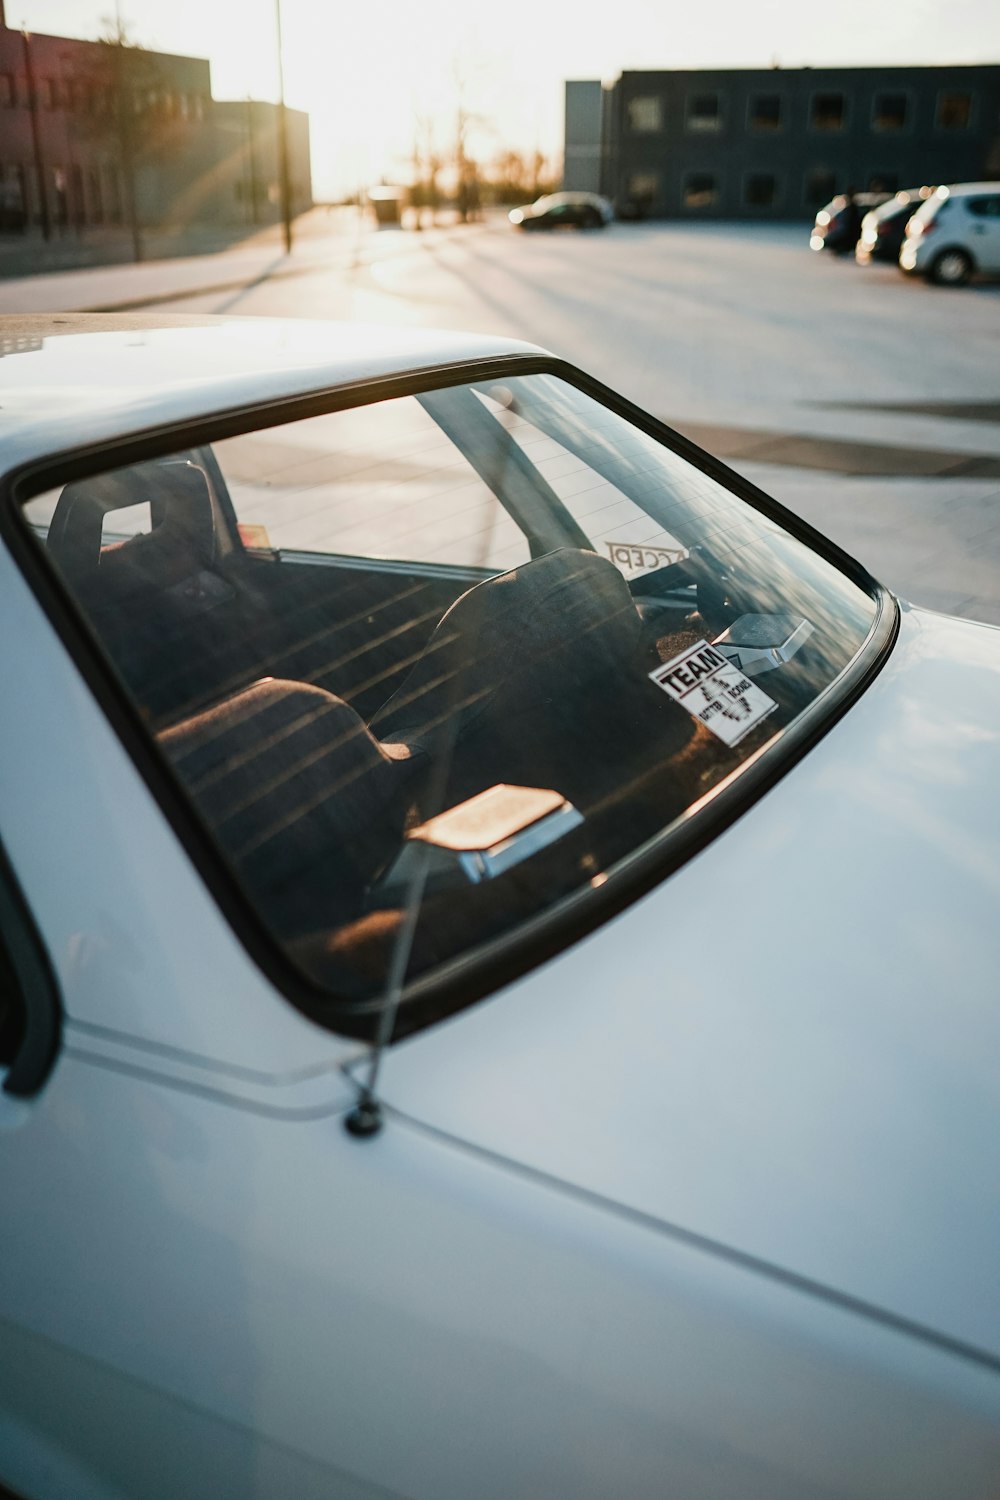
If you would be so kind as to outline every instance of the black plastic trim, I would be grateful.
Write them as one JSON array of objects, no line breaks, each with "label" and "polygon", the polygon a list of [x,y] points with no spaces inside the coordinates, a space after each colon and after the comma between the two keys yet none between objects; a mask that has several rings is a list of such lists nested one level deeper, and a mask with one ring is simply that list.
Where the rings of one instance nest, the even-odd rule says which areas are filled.
[{"label": "black plastic trim", "polygon": [[3,1092],[20,1097],[31,1096],[39,1090],[48,1075],[59,1049],[62,1029],[62,1011],[58,989],[49,957],[5,852],[0,845],[0,938],[17,982],[24,1018],[24,1028],[17,1051],[10,1063],[3,1082]]},{"label": "black plastic trim", "polygon": [[431,367],[311,390],[301,395],[219,410],[23,464],[0,480],[0,532],[97,700],[129,752],[222,913],[266,978],[308,1017],[344,1035],[369,1038],[380,1002],[347,1003],[309,979],[265,930],[235,874],[205,828],[167,762],[158,753],[138,712],[18,509],[25,501],[49,488],[105,470],[315,415],[440,388],[514,375],[547,374],[561,378],[633,423],[803,542],[847,576],[877,603],[876,622],[853,662],[803,716],[679,820],[611,872],[604,886],[575,894],[503,938],[494,940],[406,987],[394,1036],[399,1036],[488,995],[593,930],[665,878],[738,818],[838,721],[883,666],[899,629],[897,603],[856,560],[796,515],[677,432],[572,365],[551,356],[514,354]]}]

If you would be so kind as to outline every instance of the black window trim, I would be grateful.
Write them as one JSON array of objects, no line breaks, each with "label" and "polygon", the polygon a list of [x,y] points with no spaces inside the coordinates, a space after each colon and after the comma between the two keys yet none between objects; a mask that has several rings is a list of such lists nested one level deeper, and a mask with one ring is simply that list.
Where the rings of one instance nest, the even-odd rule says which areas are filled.
[{"label": "black window trim", "polygon": [[6,852],[0,843],[0,943],[17,987],[16,1001],[23,1010],[23,1031],[16,1051],[6,1068],[2,1086],[4,1092],[16,1097],[29,1097],[37,1093],[48,1076],[59,1049],[62,1027],[62,1010],[57,983],[49,957]]},{"label": "black window trim", "polygon": [[295,396],[225,408],[22,464],[0,480],[0,533],[68,651],[132,759],[221,914],[268,981],[299,1011],[337,1034],[370,1040],[381,1001],[346,1002],[307,977],[264,926],[231,866],[197,814],[178,776],[157,749],[139,712],[20,512],[25,501],[58,485],[117,467],[340,409],[508,375],[550,374],[599,401],[804,543],[862,589],[877,606],[871,629],[847,668],[804,713],[659,834],[613,868],[603,886],[574,893],[508,933],[406,984],[392,1040],[481,1000],[561,952],[664,881],[742,815],[832,728],[881,670],[895,643],[899,619],[898,601],[850,555],[752,483],[676,431],[572,365],[553,356],[516,354],[450,364],[318,388]]}]

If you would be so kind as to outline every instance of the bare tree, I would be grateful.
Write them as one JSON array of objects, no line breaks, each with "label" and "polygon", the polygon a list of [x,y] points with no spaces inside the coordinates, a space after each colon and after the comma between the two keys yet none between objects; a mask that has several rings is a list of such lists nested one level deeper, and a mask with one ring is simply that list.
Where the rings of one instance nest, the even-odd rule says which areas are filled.
[{"label": "bare tree", "polygon": [[143,260],[143,233],[137,193],[137,174],[140,163],[155,150],[167,147],[169,140],[169,122],[162,106],[165,97],[162,77],[154,58],[131,35],[119,12],[113,17],[102,17],[104,31],[81,78],[91,102],[86,118],[89,132],[110,146],[123,188],[125,218],[130,231],[134,260]]}]

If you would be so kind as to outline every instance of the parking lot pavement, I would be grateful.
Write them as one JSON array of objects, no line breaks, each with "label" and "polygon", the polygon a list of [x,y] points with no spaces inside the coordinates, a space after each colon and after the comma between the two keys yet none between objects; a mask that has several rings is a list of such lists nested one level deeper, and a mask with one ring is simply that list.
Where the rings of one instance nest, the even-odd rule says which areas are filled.
[{"label": "parking lot pavement", "polygon": [[870,479],[769,465],[741,464],[738,469],[757,485],[823,532],[866,566],[871,573],[901,597],[924,607],[1000,625],[1000,483],[977,480]]},{"label": "parking lot pavement", "polygon": [[570,360],[710,449],[829,534],[899,593],[918,603],[1000,623],[1000,283],[947,291],[905,278],[892,266],[857,267],[852,261],[809,252],[804,225],[674,224],[617,225],[602,233],[517,235],[497,219],[485,224],[413,234],[398,230],[304,237],[293,259],[244,251],[180,262],[33,279],[31,286],[0,283],[0,311],[109,305],[109,297],[162,298],[162,311],[321,317],[475,330],[528,339]]}]

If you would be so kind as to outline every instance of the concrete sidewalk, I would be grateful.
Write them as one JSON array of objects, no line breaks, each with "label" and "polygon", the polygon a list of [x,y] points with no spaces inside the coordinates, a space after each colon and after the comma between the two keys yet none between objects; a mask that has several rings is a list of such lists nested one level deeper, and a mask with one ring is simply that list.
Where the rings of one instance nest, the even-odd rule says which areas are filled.
[{"label": "concrete sidewalk", "polygon": [[147,247],[151,257],[140,262],[74,267],[0,279],[0,313],[25,313],[126,310],[169,303],[191,295],[221,293],[246,287],[274,275],[302,274],[339,264],[349,266],[375,231],[356,210],[315,210],[295,221],[292,255],[285,255],[281,227],[275,225],[222,248],[202,253],[153,258],[158,238],[149,235]]},{"label": "concrete sidewalk", "polygon": [[281,226],[272,226],[221,248],[202,253],[152,258],[166,236],[147,236],[148,257],[142,261],[47,270],[40,274],[4,276],[2,249],[0,253],[0,313],[109,312],[163,306],[189,297],[217,295],[248,289],[266,280],[332,270],[353,271],[398,252],[414,250],[422,240],[479,230],[484,223],[458,224],[446,213],[417,233],[410,227],[379,228],[365,212],[349,208],[316,209],[294,221],[292,254],[285,255]]}]

